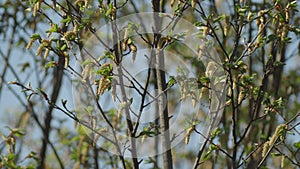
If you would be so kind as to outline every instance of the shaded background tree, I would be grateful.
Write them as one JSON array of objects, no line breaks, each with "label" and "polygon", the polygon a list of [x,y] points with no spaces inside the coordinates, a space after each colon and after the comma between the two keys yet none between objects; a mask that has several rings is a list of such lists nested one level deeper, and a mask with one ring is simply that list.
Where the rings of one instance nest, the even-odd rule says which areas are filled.
[{"label": "shaded background tree", "polygon": [[[50,1],[43,0],[21,1],[1,1],[1,20],[0,27],[2,44],[0,49],[1,61],[1,83],[0,87],[2,114],[1,166],[9,168],[24,166],[35,168],[163,168],[224,168],[237,168],[242,167],[249,168],[268,167],[295,168],[299,167],[299,83],[299,17],[297,1],[198,1],[194,0],[186,1],[154,1],[136,2],[131,0],[119,1]],[[164,52],[172,51],[181,55],[181,59],[190,63],[190,68],[197,73],[196,82],[201,85],[197,94],[202,95],[208,90],[206,84],[208,66],[196,59],[204,53],[206,47],[200,42],[197,57],[180,42],[179,34],[165,36],[155,33],[143,35],[145,38],[125,37],[126,31],[135,32],[135,24],[122,30],[112,21],[123,16],[141,12],[163,12],[182,17],[198,27],[200,38],[214,41],[213,46],[221,59],[221,65],[226,75],[227,90],[226,105],[219,124],[204,141],[199,128],[199,121],[192,119],[184,124],[186,130],[182,131],[186,140],[169,150],[167,143],[172,139],[167,133],[165,142],[166,152],[159,156],[141,158],[135,155],[136,138],[153,137],[167,129],[171,119],[172,111],[177,111],[176,91],[184,88],[179,78],[173,79],[155,66],[148,70],[148,80],[144,82],[137,82],[120,65],[122,58],[130,54],[132,58],[143,46],[150,46],[150,49],[162,49],[162,53],[151,52],[150,58],[155,58],[153,63],[164,63]],[[152,113],[160,119],[155,120],[150,128],[145,127],[140,129],[135,121],[129,120],[133,111],[132,100],[127,96],[125,91],[128,87],[140,92],[141,100],[146,99],[148,85],[159,93],[167,93],[169,113],[162,105],[156,104]],[[85,51],[84,38],[96,35],[97,25],[111,24],[113,46],[101,43],[105,51],[95,58],[81,64],[81,73],[76,69],[75,62]],[[68,91],[72,73],[78,75],[91,93],[88,97],[80,94],[86,92],[78,90],[80,103],[87,106],[77,110],[70,100],[72,96]],[[123,139],[113,132],[128,132],[132,158],[125,158],[121,148],[117,141]],[[111,108],[97,99],[106,97],[107,93],[115,96],[119,102],[118,108]],[[101,113],[110,128],[99,131],[96,124],[99,117],[92,114],[96,110]],[[110,130],[113,134],[105,145],[96,146],[96,137],[105,138],[104,130]],[[159,15],[153,16],[158,21],[153,28],[157,33],[162,27],[159,21]],[[109,152],[105,146],[115,146],[117,156]],[[188,98],[198,103],[200,99],[193,97],[190,87]],[[118,111],[128,117],[118,119]],[[146,107],[142,100],[140,112]],[[178,98],[185,98],[183,90]],[[160,95],[156,99],[164,101]],[[82,51],[80,56],[76,51]],[[132,84],[126,86],[126,81]],[[115,86],[117,93],[113,94]]]}]

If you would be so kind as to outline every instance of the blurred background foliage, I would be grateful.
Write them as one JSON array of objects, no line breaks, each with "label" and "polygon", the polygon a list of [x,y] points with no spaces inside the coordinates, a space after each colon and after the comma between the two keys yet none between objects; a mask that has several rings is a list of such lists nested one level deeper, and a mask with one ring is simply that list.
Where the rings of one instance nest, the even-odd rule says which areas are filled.
[{"label": "blurred background foliage", "polygon": [[[126,157],[124,166],[119,157],[101,148],[95,146],[80,124],[76,123],[76,115],[71,114],[63,105],[74,106],[61,99],[69,98],[68,87],[68,75],[62,73],[74,67],[74,51],[82,49],[82,40],[94,32],[96,25],[103,25],[116,18],[140,12],[153,12],[153,3],[158,2],[160,7],[159,11],[182,17],[199,27],[199,36],[212,38],[216,41],[213,45],[221,59],[227,78],[226,107],[217,128],[199,157],[199,148],[181,148],[188,145],[182,142],[172,150],[173,168],[243,168],[300,168],[299,99],[300,73],[299,64],[300,42],[299,44],[300,27],[299,2],[280,0],[254,0],[226,1],[220,0],[208,1],[186,0],[136,1],[131,0],[105,1],[97,0],[3,0],[0,4],[0,42],[0,111],[1,115],[0,168],[132,168],[134,162]],[[173,43],[169,50],[182,53],[183,59],[190,60],[200,79],[204,76],[205,67],[199,62],[179,43]],[[142,158],[139,168],[162,168],[162,157],[152,158]],[[192,125],[188,127],[189,144],[198,144],[196,127]],[[169,103],[175,109],[176,103],[170,96]],[[135,46],[129,46],[133,53]],[[115,110],[111,118],[117,115]],[[200,45],[199,52],[204,48]]]}]

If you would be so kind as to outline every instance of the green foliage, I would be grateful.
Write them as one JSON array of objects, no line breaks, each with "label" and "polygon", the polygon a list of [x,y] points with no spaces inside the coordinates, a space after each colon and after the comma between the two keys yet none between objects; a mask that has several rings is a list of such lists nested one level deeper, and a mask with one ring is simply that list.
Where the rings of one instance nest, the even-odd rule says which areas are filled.
[{"label": "green foliage", "polygon": [[[101,168],[142,168],[147,165],[153,168],[169,168],[167,163],[173,161],[174,168],[191,167],[198,168],[284,168],[287,163],[290,168],[299,168],[300,139],[294,139],[299,133],[299,114],[300,72],[297,58],[300,52],[299,38],[300,30],[299,1],[237,1],[233,3],[222,0],[211,2],[191,0],[186,1],[180,0],[152,2],[85,0],[70,1],[54,0],[32,0],[28,1],[12,0],[4,0],[0,5],[0,37],[4,44],[0,48],[1,70],[0,93],[2,105],[14,97],[13,108],[21,109],[21,113],[12,118],[10,113],[2,115],[9,124],[18,128],[9,128],[8,134],[2,134],[0,168],[50,168]],[[184,130],[170,133],[169,143],[185,135],[185,144],[180,142],[169,152],[167,160],[163,153],[152,157],[124,158],[125,155],[136,153],[133,145],[143,145],[149,139],[154,139],[164,133],[163,128],[175,121],[178,128],[183,126]],[[114,20],[135,13],[153,11],[168,13],[165,25],[145,25],[129,20],[120,28]],[[158,71],[156,52],[143,55],[144,47],[157,48],[164,54],[168,52],[175,53],[174,57],[187,63],[188,68],[170,66],[176,71],[168,72],[163,65]],[[150,66],[145,68],[147,73],[140,78],[129,68],[140,67],[138,62],[126,63],[129,54],[133,61],[138,57],[145,57]],[[177,22],[180,16],[197,27],[197,32],[190,32],[180,25],[172,24]],[[184,40],[192,34],[192,38],[200,39],[195,51],[191,50]],[[213,98],[210,94],[221,92],[213,89],[226,82],[226,92],[223,97]],[[108,24],[111,34],[97,32],[98,26]],[[97,43],[91,45],[91,51],[85,48],[86,40],[93,36]],[[198,112],[187,116],[188,120],[176,119],[178,113]],[[206,109],[219,109],[218,104],[223,98],[227,101],[221,106],[222,112],[209,111]],[[71,81],[76,98],[70,98],[68,82]],[[220,63],[216,65],[210,64],[214,55],[220,56]],[[213,124],[203,133],[198,129],[206,124]],[[165,34],[141,32],[149,26],[154,26],[148,29]],[[142,122],[153,114],[155,118],[153,122]],[[156,145],[157,154],[164,145]],[[38,139],[35,135],[26,137],[29,133],[38,133]],[[221,68],[226,74],[218,76]],[[192,106],[180,105],[190,101]],[[102,47],[102,52],[96,51],[97,47]],[[16,53],[21,51],[23,55],[19,57]],[[61,65],[65,65],[64,70],[59,69]],[[74,63],[82,60],[79,66]],[[202,142],[207,143],[202,148]],[[282,162],[277,161],[281,156]],[[181,26],[184,30],[177,30]],[[216,49],[214,53],[209,49]],[[190,77],[193,72],[196,76]]]},{"label": "green foliage", "polygon": [[[39,160],[35,152],[31,152],[21,160],[18,160],[18,154],[15,150],[16,145],[17,147],[17,142],[25,135],[24,131],[18,128],[16,128],[12,129],[8,127],[8,128],[10,132],[8,135],[2,135],[2,138],[6,147],[6,149],[7,153],[3,154],[1,154],[0,159],[0,166],[1,168],[20,169],[34,169],[36,165],[36,162]],[[23,161],[24,163],[25,161],[29,164],[25,165],[22,165]]]}]

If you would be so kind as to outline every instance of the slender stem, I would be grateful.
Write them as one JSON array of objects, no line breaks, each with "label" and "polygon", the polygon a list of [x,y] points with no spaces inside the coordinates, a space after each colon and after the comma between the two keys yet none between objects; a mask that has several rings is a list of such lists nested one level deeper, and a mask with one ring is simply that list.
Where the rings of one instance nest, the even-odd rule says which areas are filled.
[{"label": "slender stem", "polygon": [[[124,82],[123,77],[122,62],[121,64],[122,58],[122,54],[121,45],[120,43],[117,25],[115,21],[115,17],[112,17],[111,28],[112,26],[113,35],[113,39],[115,60],[117,68],[119,82],[120,86],[121,94],[121,98],[122,102],[126,102],[128,101],[127,96],[125,90]],[[130,148],[132,159],[134,169],[138,169],[139,167],[139,163],[137,158],[136,145],[136,141],[135,137],[134,128],[130,115],[130,111],[128,106],[126,106],[124,110],[125,110],[125,114],[127,126],[129,132]],[[116,5],[116,0],[114,0],[114,7],[117,8]],[[127,165],[123,164],[123,167],[126,168],[126,166]],[[117,10],[116,13],[114,14],[116,17]]]},{"label": "slender stem", "polygon": [[[169,115],[167,103],[167,94],[165,91],[164,95],[159,96],[158,99],[158,110],[160,123],[160,127],[162,142],[162,147],[163,155],[162,153],[163,159],[163,168],[166,169],[172,169],[173,167],[173,162],[172,158],[171,145],[169,129]],[[159,51],[157,52],[154,50],[151,51],[151,57],[155,57],[155,68],[157,87],[157,92],[159,93],[163,93],[163,92],[167,87],[167,85],[165,77],[164,67],[165,67],[163,51],[159,49],[158,43],[161,35],[155,33],[154,36],[154,47],[158,48]],[[160,28],[161,30],[161,25],[159,15],[158,17],[158,12],[160,12],[160,0],[153,0],[152,2],[154,14],[153,15],[155,21],[155,32],[159,32]]]}]

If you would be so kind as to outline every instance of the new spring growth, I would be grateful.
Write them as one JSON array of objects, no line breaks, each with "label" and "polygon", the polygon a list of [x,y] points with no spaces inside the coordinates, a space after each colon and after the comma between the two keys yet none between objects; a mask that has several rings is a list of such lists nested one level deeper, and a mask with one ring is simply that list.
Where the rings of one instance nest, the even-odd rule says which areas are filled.
[{"label": "new spring growth", "polygon": [[47,58],[50,52],[50,49],[48,48],[46,48],[44,54],[44,59],[48,59]]},{"label": "new spring growth", "polygon": [[[51,40],[47,40],[46,39],[42,40],[42,41],[40,45],[37,50],[36,55],[37,56],[41,54],[44,48],[46,48],[46,49],[50,47],[51,47]],[[50,51],[46,51],[44,55],[45,59],[47,57]]]},{"label": "new spring growth", "polygon": [[[127,42],[128,47],[129,45],[130,50],[132,53],[132,61],[134,62],[136,58],[137,50],[137,48],[132,39],[128,38],[130,39],[126,40]],[[125,30],[125,34],[127,37],[128,35],[126,35],[127,34],[129,33],[127,32],[126,34],[126,31]]]},{"label": "new spring growth", "polygon": [[37,50],[36,55],[37,56],[41,54],[43,49],[43,47],[44,46],[40,45]]},{"label": "new spring growth", "polygon": [[64,51],[63,54],[65,58],[65,66],[64,64],[65,68],[68,68],[70,59],[69,54],[67,51]]},{"label": "new spring growth", "polygon": [[67,31],[64,35],[64,37],[65,39],[70,41],[75,40],[76,36],[76,32],[73,30],[69,31]]},{"label": "new spring growth", "polygon": [[106,76],[102,76],[98,83],[97,94],[97,96],[102,95],[106,89],[110,86],[111,82]]},{"label": "new spring growth", "polygon": [[199,100],[202,100],[208,98],[208,97],[210,93],[209,94],[209,89],[206,87],[202,87],[201,90],[199,97]]},{"label": "new spring growth", "polygon": [[50,47],[51,43],[51,40],[47,40],[46,39],[42,40],[42,45],[45,47]]},{"label": "new spring growth", "polygon": [[27,50],[31,48],[33,44],[33,43],[35,40],[31,38],[26,47]]},{"label": "new spring growth", "polygon": [[192,133],[195,129],[196,125],[194,124],[187,130],[185,138],[185,143],[188,144],[190,139],[190,137]]},{"label": "new spring growth", "polygon": [[137,48],[134,44],[130,44],[129,46],[131,51],[132,51],[132,61],[134,62],[136,58],[137,52]]},{"label": "new spring growth", "polygon": [[250,11],[249,11],[247,16],[247,20],[250,21],[254,18],[254,16],[252,12]]},{"label": "new spring growth", "polygon": [[243,90],[239,92],[238,99],[238,104],[241,104],[242,100],[243,101],[245,97],[245,91]]},{"label": "new spring growth", "polygon": [[111,10],[111,20],[115,20],[116,18],[116,14],[117,12],[116,7],[113,7]]},{"label": "new spring growth", "polygon": [[203,31],[203,37],[206,37],[210,30],[211,29],[207,26],[204,26]]},{"label": "new spring growth", "polygon": [[147,135],[145,135],[147,134],[143,135],[141,139],[141,143],[144,143],[145,139],[146,141]]},{"label": "new spring growth", "polygon": [[175,0],[171,0],[170,4],[172,8],[174,6]]},{"label": "new spring growth", "polygon": [[131,105],[132,101],[130,100],[126,102],[122,102],[119,106],[118,115],[117,116],[119,120],[121,117],[122,111],[127,107]]},{"label": "new spring growth", "polygon": [[282,124],[278,126],[277,127],[275,131],[275,132],[272,137],[271,136],[269,143],[270,141],[270,145],[274,144],[276,141],[278,137],[283,136],[284,133],[287,128],[287,125],[286,124]]},{"label": "new spring growth", "polygon": [[124,40],[122,44],[122,50],[125,51],[127,50],[128,40],[128,35],[129,29],[127,26],[125,29],[124,36],[123,40],[124,38]]},{"label": "new spring growth", "polygon": [[192,8],[195,8],[196,4],[196,0],[192,0],[191,3]]},{"label": "new spring growth", "polygon": [[270,146],[269,141],[268,141],[264,143],[262,152],[262,156],[263,158],[266,154],[269,148],[269,144]]},{"label": "new spring growth", "polygon": [[38,10],[40,10],[41,4],[44,0],[38,0],[34,5],[33,14],[34,18],[36,15]]},{"label": "new spring growth", "polygon": [[87,7],[88,3],[88,0],[76,0],[74,4],[79,6],[82,7],[80,6]]},{"label": "new spring growth", "polygon": [[214,61],[210,61],[212,62],[209,62],[206,68],[206,72],[205,73],[206,77],[210,77],[209,78],[213,76],[214,72],[217,70],[217,66],[215,62]]},{"label": "new spring growth", "polygon": [[91,69],[92,70],[94,66],[94,63],[92,62],[90,63],[89,63],[86,65],[85,66],[82,72],[82,81],[85,82],[91,75],[91,71],[92,73]]},{"label": "new spring growth", "polygon": [[269,141],[265,142],[263,147],[262,156],[264,157],[268,151],[269,147],[273,145],[274,143],[275,145],[276,140],[280,137],[284,136],[285,132],[287,129],[287,125],[285,124],[280,124],[282,125],[278,125],[273,135],[272,136]]}]

